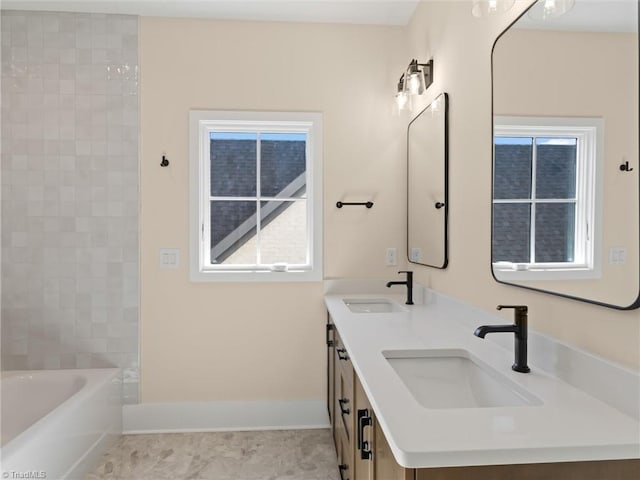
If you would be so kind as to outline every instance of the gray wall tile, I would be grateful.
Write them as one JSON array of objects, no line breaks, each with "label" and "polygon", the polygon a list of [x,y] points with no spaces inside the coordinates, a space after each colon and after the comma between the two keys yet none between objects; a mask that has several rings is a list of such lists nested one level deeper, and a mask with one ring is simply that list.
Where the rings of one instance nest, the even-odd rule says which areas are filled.
[{"label": "gray wall tile", "polygon": [[2,269],[2,367],[16,369],[123,367],[126,378],[127,401],[137,402],[139,286],[138,207],[138,19],[133,16],[44,12],[2,11]]}]

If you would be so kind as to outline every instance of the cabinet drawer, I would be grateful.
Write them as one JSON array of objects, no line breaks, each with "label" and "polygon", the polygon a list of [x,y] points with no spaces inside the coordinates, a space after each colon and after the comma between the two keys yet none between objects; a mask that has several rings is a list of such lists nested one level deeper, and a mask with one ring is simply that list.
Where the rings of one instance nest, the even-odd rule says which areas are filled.
[{"label": "cabinet drawer", "polygon": [[348,383],[353,386],[354,373],[352,364],[347,351],[337,331],[335,333],[334,341],[336,357],[336,364],[342,373],[343,376]]},{"label": "cabinet drawer", "polygon": [[348,381],[341,372],[337,370],[336,394],[335,412],[334,414],[336,418],[335,423],[343,431],[347,441],[353,443],[354,421],[354,410],[355,412],[353,384]]},{"label": "cabinet drawer", "polygon": [[334,425],[339,423],[345,434],[347,441],[353,443],[354,425],[355,400],[354,389],[354,374],[351,362],[338,333],[335,331],[335,364],[334,368],[335,372],[335,404],[334,411],[335,421]]}]

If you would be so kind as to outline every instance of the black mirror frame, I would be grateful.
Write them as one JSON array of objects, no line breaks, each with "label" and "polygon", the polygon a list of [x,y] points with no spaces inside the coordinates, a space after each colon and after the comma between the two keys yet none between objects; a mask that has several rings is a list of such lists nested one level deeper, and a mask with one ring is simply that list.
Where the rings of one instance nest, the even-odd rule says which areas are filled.
[{"label": "black mirror frame", "polygon": [[[640,308],[640,288],[635,300],[629,306],[621,306],[561,293],[517,284],[500,280],[496,276],[491,261],[493,253],[493,191],[494,163],[495,151],[493,145],[494,129],[494,51],[497,43],[507,31],[537,3],[536,0],[505,28],[497,37],[492,46],[491,53],[491,140],[492,147],[491,162],[491,218],[491,236],[490,249],[489,253],[491,274],[496,282],[540,293],[544,293],[568,299],[582,302],[622,311],[631,310]],[[638,180],[639,186],[638,190],[639,220],[640,226],[640,175]],[[640,254],[637,267],[637,272],[640,286]],[[638,0],[638,25],[640,28],[640,0]],[[638,50],[640,53],[640,36],[639,34]],[[637,247],[639,254],[640,252],[640,241]],[[638,134],[640,138],[640,121],[639,123]],[[640,61],[638,74],[640,80]]]},{"label": "black mirror frame", "polygon": [[[407,259],[409,263],[440,269],[446,269],[448,264],[448,223],[449,201],[448,187],[449,179],[449,122],[448,118],[449,114],[449,96],[445,91],[434,97],[431,103],[418,113],[409,123],[407,127]],[[443,205],[435,208],[444,208],[444,240],[444,257],[442,265],[434,265],[412,261],[410,257],[409,232],[409,183],[410,179],[409,164],[409,130],[411,126],[433,103],[437,99],[443,96],[444,108],[444,198]]]}]

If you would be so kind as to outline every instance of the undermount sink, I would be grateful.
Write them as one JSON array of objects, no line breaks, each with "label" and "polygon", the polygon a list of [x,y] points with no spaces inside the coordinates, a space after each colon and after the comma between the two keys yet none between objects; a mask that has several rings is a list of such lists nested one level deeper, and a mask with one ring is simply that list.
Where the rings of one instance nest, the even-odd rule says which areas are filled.
[{"label": "undermount sink", "polygon": [[352,313],[396,313],[407,312],[407,309],[396,303],[386,299],[343,299],[343,301]]},{"label": "undermount sink", "polygon": [[541,401],[499,372],[481,361],[464,349],[435,349],[433,350],[407,350],[383,351],[382,353],[416,400],[424,407],[433,409],[508,407],[542,405]]}]

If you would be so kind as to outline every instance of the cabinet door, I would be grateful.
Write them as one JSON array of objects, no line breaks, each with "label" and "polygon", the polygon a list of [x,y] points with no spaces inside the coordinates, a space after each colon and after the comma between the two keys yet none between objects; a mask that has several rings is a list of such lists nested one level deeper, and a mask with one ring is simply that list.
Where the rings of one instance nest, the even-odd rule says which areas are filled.
[{"label": "cabinet door", "polygon": [[374,459],[375,479],[380,480],[414,480],[415,473],[415,469],[407,469],[398,465],[388,444],[382,429],[376,424],[374,430],[375,437],[374,440]]},{"label": "cabinet door", "polygon": [[375,418],[372,407],[357,376],[355,378],[355,404],[356,408],[355,425],[356,430],[354,467],[355,471],[355,480],[374,480],[375,476],[374,467],[374,438]]}]

